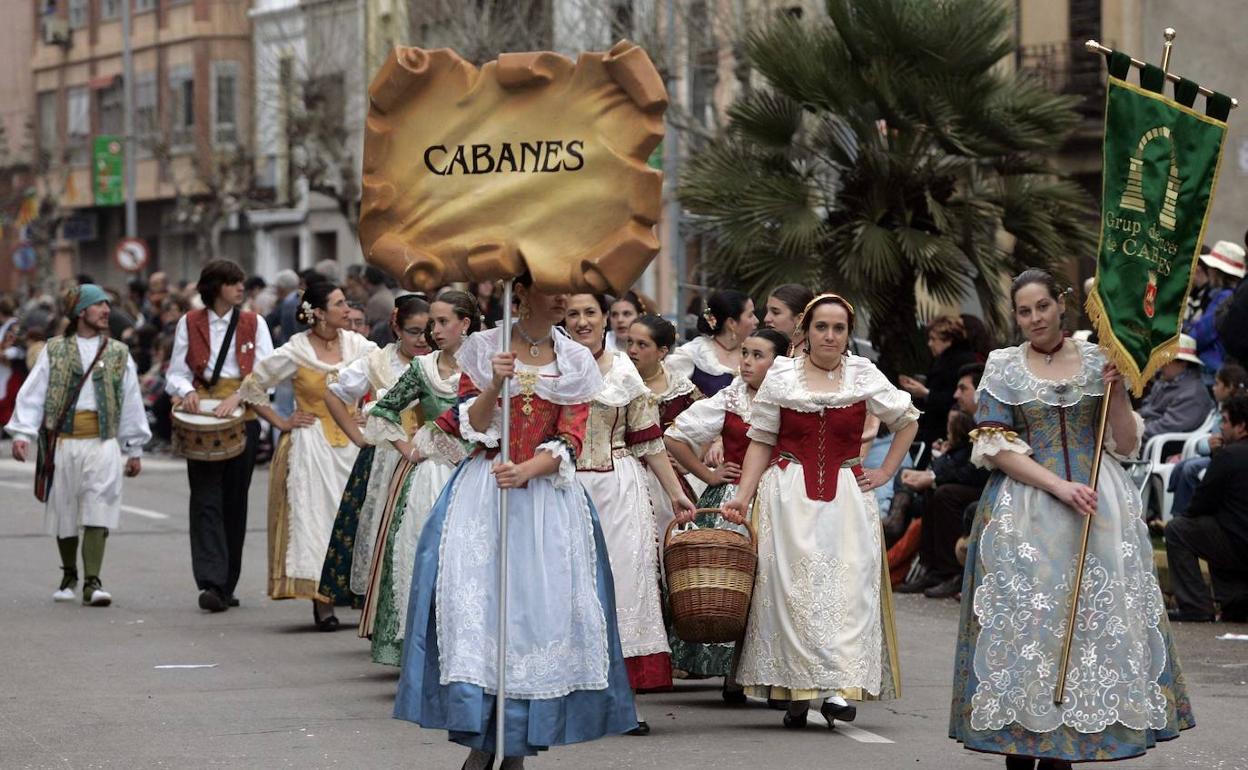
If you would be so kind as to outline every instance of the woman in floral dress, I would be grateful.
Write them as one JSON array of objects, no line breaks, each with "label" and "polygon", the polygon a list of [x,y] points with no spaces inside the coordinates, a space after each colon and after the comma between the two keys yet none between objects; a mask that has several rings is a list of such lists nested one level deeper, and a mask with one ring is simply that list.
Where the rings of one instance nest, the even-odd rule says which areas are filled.
[{"label": "woman in floral dress", "polygon": [[[1062,337],[1064,300],[1050,273],[1030,269],[1015,279],[1011,293],[1016,321],[1028,340],[1021,345],[991,352],[980,384],[972,461],[994,471],[981,499],[969,541],[948,734],[972,750],[1006,755],[1006,768],[1060,770],[1076,762],[1122,759],[1143,754],[1158,741],[1171,739],[1194,723],[1153,562],[1153,551],[1137,494],[1117,459],[1137,453],[1142,426],[1118,375],[1096,345]],[[1084,516],[1094,514],[1063,703],[1053,703]],[[1113,388],[1110,409],[1097,490],[1088,487],[1102,399]]]},{"label": "woman in floral dress", "polygon": [[[417,541],[429,511],[459,462],[467,456],[463,443],[439,430],[433,422],[455,404],[461,372],[455,357],[467,336],[479,330],[480,319],[473,296],[461,291],[447,290],[431,304],[429,334],[438,349],[415,360],[391,390],[370,411],[365,436],[379,444],[390,444],[405,460],[394,470],[366,585],[368,595],[359,631],[361,637],[371,637],[371,655],[376,663],[399,666]],[[404,428],[402,416],[415,407],[427,422],[413,435]]]}]

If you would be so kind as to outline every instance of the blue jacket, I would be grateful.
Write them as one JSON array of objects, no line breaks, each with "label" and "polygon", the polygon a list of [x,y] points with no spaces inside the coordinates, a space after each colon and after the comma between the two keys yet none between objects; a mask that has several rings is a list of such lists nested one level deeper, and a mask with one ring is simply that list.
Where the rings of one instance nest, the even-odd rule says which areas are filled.
[{"label": "blue jacket", "polygon": [[1184,325],[1184,331],[1195,339],[1197,346],[1197,353],[1207,371],[1214,374],[1222,367],[1226,355],[1224,347],[1219,340],[1216,325],[1216,315],[1218,307],[1232,296],[1234,289],[1224,288],[1216,291],[1211,295],[1208,303],[1199,319]]}]

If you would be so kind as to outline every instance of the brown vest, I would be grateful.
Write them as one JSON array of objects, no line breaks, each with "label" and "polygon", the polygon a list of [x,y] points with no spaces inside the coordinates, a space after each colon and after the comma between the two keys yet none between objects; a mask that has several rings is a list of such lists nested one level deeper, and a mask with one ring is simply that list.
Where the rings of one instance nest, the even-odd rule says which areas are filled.
[{"label": "brown vest", "polygon": [[[197,385],[206,384],[203,373],[206,368],[210,370],[217,363],[211,356],[211,339],[209,327],[208,308],[190,311],[186,316],[187,322],[188,346],[186,361],[194,376]],[[234,337],[235,354],[240,371],[240,377],[245,378],[252,370],[255,358],[255,343],[258,320],[256,313],[239,310],[240,315]]]}]

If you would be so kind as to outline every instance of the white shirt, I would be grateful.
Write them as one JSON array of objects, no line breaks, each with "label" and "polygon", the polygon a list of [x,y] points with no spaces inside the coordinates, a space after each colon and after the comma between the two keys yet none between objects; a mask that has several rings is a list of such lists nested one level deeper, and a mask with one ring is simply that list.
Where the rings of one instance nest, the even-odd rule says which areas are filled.
[{"label": "white shirt", "polygon": [[[181,398],[194,390],[195,374],[191,370],[186,360],[189,344],[187,320],[185,314],[178,322],[168,371],[166,377],[166,393]],[[207,365],[198,374],[206,382],[210,379],[229,325],[230,315],[218,316],[211,308],[207,310],[210,340],[210,349]],[[255,361],[261,361],[273,354],[273,345],[267,324],[258,316],[255,340]],[[237,344],[235,339],[227,350],[220,376],[224,378],[240,378],[241,374],[236,355]]]},{"label": "white shirt", "polygon": [[[19,390],[12,418],[6,426],[6,430],[33,444],[43,420],[50,368],[46,345],[39,355],[35,365]],[[123,398],[116,440],[126,456],[141,457],[143,446],[152,438],[143,404],[134,359],[128,356],[126,370],[123,380]],[[95,358],[100,346],[108,339],[104,334],[93,338],[75,337],[84,369]],[[89,381],[80,390],[75,411],[97,411],[94,386]]]}]

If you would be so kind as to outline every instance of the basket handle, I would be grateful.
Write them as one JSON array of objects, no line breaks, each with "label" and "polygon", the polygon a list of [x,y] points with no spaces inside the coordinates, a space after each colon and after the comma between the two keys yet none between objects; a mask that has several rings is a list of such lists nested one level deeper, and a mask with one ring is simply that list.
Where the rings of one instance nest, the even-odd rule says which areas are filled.
[{"label": "basket handle", "polygon": [[[753,525],[747,517],[744,526],[746,527],[751,546],[757,551],[757,535]],[[663,548],[665,549],[669,546],[672,535],[675,528],[678,524],[677,520],[673,519],[668,525],[665,531],[663,541]],[[722,508],[716,507],[700,508],[695,510],[695,515],[711,513],[722,515]],[[691,523],[696,527],[696,521]]]}]

